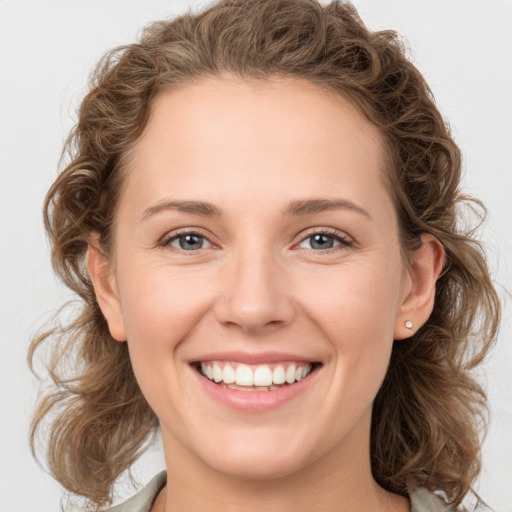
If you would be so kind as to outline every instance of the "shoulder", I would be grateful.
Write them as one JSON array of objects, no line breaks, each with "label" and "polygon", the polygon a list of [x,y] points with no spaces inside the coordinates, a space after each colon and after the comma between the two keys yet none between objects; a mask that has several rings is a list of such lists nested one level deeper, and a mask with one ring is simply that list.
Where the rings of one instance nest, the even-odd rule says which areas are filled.
[{"label": "shoulder", "polygon": [[423,488],[415,488],[410,494],[411,508],[411,512],[458,512],[454,508],[447,504],[440,498],[430,491]]},{"label": "shoulder", "polygon": [[149,512],[158,494],[165,485],[167,479],[167,475],[166,471],[162,471],[155,476],[141,491],[126,501],[107,510],[107,512]]},{"label": "shoulder", "polygon": [[471,490],[464,498],[463,503],[458,507],[451,506],[444,501],[438,496],[432,492],[424,488],[417,488],[409,492],[411,504],[411,512],[495,512],[480,497]]}]

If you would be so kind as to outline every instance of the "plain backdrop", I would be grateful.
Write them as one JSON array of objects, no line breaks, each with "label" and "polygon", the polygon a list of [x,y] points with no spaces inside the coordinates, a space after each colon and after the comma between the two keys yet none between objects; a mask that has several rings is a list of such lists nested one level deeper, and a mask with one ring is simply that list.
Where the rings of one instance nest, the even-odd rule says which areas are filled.
[{"label": "plain backdrop", "polygon": [[[0,442],[0,512],[57,512],[62,489],[30,456],[27,438],[28,426],[38,387],[25,362],[30,336],[69,296],[52,274],[41,215],[42,200],[55,175],[63,141],[75,120],[75,111],[85,90],[88,73],[102,54],[113,46],[134,41],[142,26],[150,21],[169,17],[205,5],[205,1],[171,0],[0,0]],[[512,0],[355,0],[354,4],[367,24],[373,29],[395,29],[407,39],[414,61],[430,83],[441,111],[450,122],[456,139],[464,152],[465,190],[479,196],[489,208],[489,218],[481,234],[489,245],[491,267],[505,302],[503,325],[496,350],[488,360],[480,377],[488,392],[491,406],[491,427],[483,449],[484,470],[476,488],[497,512],[512,511],[512,310],[506,296],[512,288],[512,167],[511,163],[512,129]],[[165,465],[157,442],[133,469],[142,485]],[[119,486],[119,501],[135,491],[124,485]]]}]

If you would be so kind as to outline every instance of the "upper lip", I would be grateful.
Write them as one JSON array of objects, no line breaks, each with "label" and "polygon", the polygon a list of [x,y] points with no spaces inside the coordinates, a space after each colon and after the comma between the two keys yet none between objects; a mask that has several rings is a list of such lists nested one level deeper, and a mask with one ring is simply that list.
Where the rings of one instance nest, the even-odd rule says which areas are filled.
[{"label": "upper lip", "polygon": [[219,352],[204,354],[189,361],[192,363],[214,361],[228,361],[237,362],[250,365],[266,364],[277,363],[286,361],[295,362],[299,362],[314,363],[319,361],[306,356],[299,355],[291,353],[279,352],[274,352],[252,353],[237,351],[226,351],[224,352]]}]

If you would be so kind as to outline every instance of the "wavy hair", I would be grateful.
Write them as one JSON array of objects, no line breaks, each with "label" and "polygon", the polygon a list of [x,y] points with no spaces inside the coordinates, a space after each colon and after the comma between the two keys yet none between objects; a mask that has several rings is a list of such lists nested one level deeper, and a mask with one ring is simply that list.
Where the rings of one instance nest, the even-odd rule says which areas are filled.
[{"label": "wavy hair", "polygon": [[111,251],[116,208],[123,182],[123,163],[145,128],[152,100],[160,93],[208,76],[232,75],[257,82],[280,77],[298,78],[348,98],[379,130],[387,146],[387,180],[398,214],[403,253],[417,249],[421,233],[430,232],[443,243],[447,265],[437,283],[434,311],[424,326],[407,341],[395,341],[389,369],[374,403],[371,433],[371,461],[374,478],[385,489],[405,496],[417,486],[443,491],[448,503],[459,506],[480,471],[480,449],[487,416],[485,392],[470,373],[491,349],[499,324],[500,306],[476,232],[464,212],[472,209],[482,219],[485,212],[481,203],[460,193],[461,155],[423,77],[409,60],[404,45],[394,31],[369,31],[351,4],[336,0],[325,6],[314,0],[222,0],[197,13],[190,11],[171,20],[153,23],[144,30],[138,43],[113,49],[97,65],[63,154],[67,163],[48,192],[44,205],[44,221],[52,246],[52,262],[56,273],[78,297],[82,309],[63,325],[55,325],[33,339],[27,356],[32,370],[35,350],[44,345],[50,353],[47,368],[54,385],[41,394],[31,425],[30,436],[32,451],[44,420],[50,418],[46,456],[50,472],[70,493],[83,497],[95,511],[111,503],[113,486],[119,475],[133,464],[159,425],[135,381],[126,344],[114,342],[100,310],[84,262],[91,233],[98,232],[105,253]]}]

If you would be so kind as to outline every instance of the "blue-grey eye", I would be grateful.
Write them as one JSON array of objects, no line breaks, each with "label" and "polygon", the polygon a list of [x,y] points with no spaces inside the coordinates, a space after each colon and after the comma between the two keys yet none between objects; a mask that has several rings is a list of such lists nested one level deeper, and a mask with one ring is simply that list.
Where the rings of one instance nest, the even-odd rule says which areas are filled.
[{"label": "blue-grey eye", "polygon": [[190,251],[198,250],[203,248],[205,244],[205,239],[203,236],[196,234],[191,233],[179,235],[174,238],[170,241],[169,245],[180,248],[181,250]]},{"label": "blue-grey eye", "polygon": [[308,249],[321,250],[327,250],[332,248],[341,244],[341,241],[335,237],[324,233],[318,233],[305,238],[299,245],[299,247]]}]

